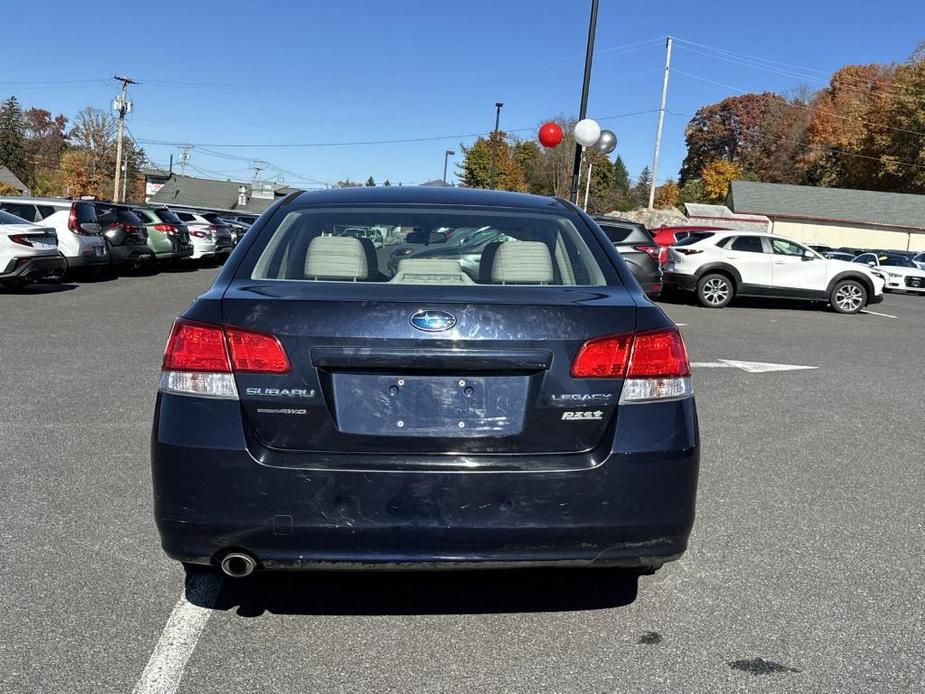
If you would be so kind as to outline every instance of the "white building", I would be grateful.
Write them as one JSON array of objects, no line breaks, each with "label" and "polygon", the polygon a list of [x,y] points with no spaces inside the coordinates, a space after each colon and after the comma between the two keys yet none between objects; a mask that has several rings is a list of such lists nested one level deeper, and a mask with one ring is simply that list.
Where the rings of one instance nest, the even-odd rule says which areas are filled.
[{"label": "white building", "polygon": [[909,250],[925,250],[925,195],[737,181],[732,181],[725,205],[735,213],[742,215],[762,215],[771,219],[769,231],[810,244],[824,244],[834,247]]}]

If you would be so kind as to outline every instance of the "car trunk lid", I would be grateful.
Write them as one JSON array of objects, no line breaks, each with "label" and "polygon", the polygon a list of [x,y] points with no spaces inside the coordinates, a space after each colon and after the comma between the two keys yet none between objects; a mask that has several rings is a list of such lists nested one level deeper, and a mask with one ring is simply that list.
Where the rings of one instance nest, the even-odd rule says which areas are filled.
[{"label": "car trunk lid", "polygon": [[222,312],[225,325],[276,335],[288,355],[291,367],[287,374],[237,373],[235,378],[247,423],[263,446],[294,451],[406,454],[520,454],[584,452],[595,447],[612,427],[623,380],[571,378],[570,367],[579,349],[588,338],[634,332],[637,308],[626,290],[602,292],[576,287],[511,287],[495,294],[476,287],[468,297],[435,288],[422,303],[419,287],[392,287],[395,300],[383,300],[381,288],[371,284],[267,283],[248,281],[232,285],[224,295]]}]

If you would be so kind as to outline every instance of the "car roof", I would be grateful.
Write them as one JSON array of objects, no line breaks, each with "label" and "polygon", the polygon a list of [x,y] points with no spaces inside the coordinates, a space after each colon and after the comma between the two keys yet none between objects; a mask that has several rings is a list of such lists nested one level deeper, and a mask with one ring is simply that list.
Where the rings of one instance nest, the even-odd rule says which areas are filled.
[{"label": "car roof", "polygon": [[97,202],[94,200],[88,200],[46,197],[18,196],[0,196],[0,201],[5,202],[14,202],[38,204],[67,206],[68,207],[74,202]]},{"label": "car roof", "polygon": [[301,205],[349,205],[392,204],[502,207],[550,211],[571,211],[571,205],[559,199],[531,194],[469,188],[460,188],[436,186],[376,186],[305,191],[293,195],[286,204]]}]

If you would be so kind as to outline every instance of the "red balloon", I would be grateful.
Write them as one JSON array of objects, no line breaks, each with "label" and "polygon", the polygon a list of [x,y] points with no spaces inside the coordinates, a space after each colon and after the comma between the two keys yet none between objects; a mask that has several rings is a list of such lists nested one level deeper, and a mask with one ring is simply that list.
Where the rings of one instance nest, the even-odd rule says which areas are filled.
[{"label": "red balloon", "polygon": [[538,134],[538,138],[541,144],[548,148],[554,148],[563,140],[563,133],[561,128],[556,122],[546,122],[540,128]]}]

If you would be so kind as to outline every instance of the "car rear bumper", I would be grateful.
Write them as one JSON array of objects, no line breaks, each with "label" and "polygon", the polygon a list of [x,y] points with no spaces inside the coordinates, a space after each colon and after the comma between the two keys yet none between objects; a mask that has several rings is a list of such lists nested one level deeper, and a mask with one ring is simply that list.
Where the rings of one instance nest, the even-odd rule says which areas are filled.
[{"label": "car rear bumper", "polygon": [[[238,402],[159,395],[152,440],[152,464],[156,520],[165,552],[177,560],[208,565],[230,550],[249,551],[263,568],[420,568],[524,566],[538,564],[568,565],[657,566],[683,554],[693,522],[699,459],[699,444],[693,400],[621,408],[615,440],[627,442],[592,468],[566,471],[450,472],[280,467],[263,464],[247,449]],[[218,426],[200,426],[205,421],[225,423]]]},{"label": "car rear bumper", "polygon": [[130,246],[110,246],[110,253],[113,265],[129,265],[153,262],[155,255],[152,250],[146,245],[132,245]]},{"label": "car rear bumper", "polygon": [[697,276],[684,274],[673,272],[664,272],[662,279],[663,285],[665,289],[670,289],[678,291],[695,291],[697,284]]},{"label": "car rear bumper", "polygon": [[12,259],[5,268],[0,268],[0,280],[15,280],[49,278],[57,278],[64,274],[67,266],[64,257],[60,255],[52,256],[32,256]]}]

